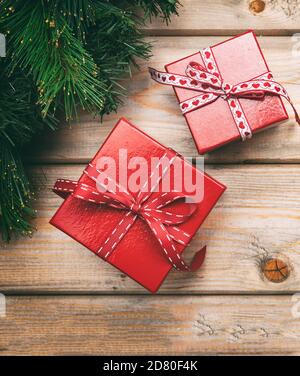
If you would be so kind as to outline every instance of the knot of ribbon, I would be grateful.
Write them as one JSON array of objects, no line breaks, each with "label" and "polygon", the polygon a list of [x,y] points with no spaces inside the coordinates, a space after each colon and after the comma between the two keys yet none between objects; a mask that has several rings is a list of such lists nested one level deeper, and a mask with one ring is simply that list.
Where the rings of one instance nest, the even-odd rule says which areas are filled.
[{"label": "knot of ribbon", "polygon": [[[187,196],[181,192],[168,192],[162,193],[153,197],[153,193],[168,170],[176,157],[176,155],[169,159],[166,153],[160,160],[154,169],[159,169],[163,160],[167,160],[167,164],[164,168],[161,174],[155,174],[155,171],[151,173],[157,177],[156,181],[150,181],[150,190],[144,191],[141,189],[135,197],[125,188],[113,180],[115,191],[101,184],[99,178],[101,174],[102,178],[113,181],[110,177],[103,172],[98,170],[95,165],[89,164],[84,173],[91,179],[91,184],[82,183],[65,179],[58,179],[54,186],[53,191],[65,199],[70,194],[74,197],[83,200],[88,203],[99,205],[106,205],[113,208],[124,211],[124,215],[120,221],[115,227],[98,249],[97,254],[104,259],[108,259],[119,243],[129,230],[137,219],[139,218],[145,221],[158,241],[165,257],[175,269],[183,271],[194,271],[198,269],[205,259],[206,246],[196,253],[191,264],[187,265],[177,248],[176,243],[186,247],[191,240],[191,235],[176,226],[187,221],[196,211],[198,207],[194,202],[186,202]],[[147,179],[142,188],[149,184]]]},{"label": "knot of ribbon", "polygon": [[200,108],[209,104],[215,101],[220,97],[227,101],[234,120],[241,137],[243,141],[248,138],[252,138],[252,131],[240,102],[238,98],[259,99],[263,99],[266,94],[278,95],[285,98],[290,104],[294,110],[296,122],[300,125],[300,118],[293,104],[284,87],[273,79],[273,75],[269,71],[248,81],[244,81],[233,85],[223,81],[221,74],[219,70],[213,54],[210,47],[200,51],[205,67],[197,62],[190,62],[187,66],[186,71],[186,75],[182,75],[158,71],[152,68],[148,68],[152,79],[159,83],[201,92],[201,94],[180,102],[180,108],[184,114]]}]

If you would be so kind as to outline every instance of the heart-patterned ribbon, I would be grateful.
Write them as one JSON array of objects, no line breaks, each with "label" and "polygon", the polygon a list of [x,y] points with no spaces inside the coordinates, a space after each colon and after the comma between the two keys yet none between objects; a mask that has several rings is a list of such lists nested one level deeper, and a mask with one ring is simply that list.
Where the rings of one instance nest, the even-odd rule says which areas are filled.
[{"label": "heart-patterned ribbon", "polygon": [[[97,252],[102,259],[108,259],[119,243],[129,230],[137,219],[140,218],[146,222],[159,243],[166,258],[175,269],[183,271],[195,271],[200,267],[204,260],[206,251],[206,246],[196,253],[191,264],[187,265],[176,248],[176,243],[187,246],[191,240],[191,235],[176,226],[187,221],[194,214],[197,209],[197,204],[190,202],[181,202],[190,197],[181,192],[166,192],[154,198],[151,196],[158,186],[162,178],[166,174],[176,157],[173,155],[169,158],[167,152],[160,160],[155,167],[150,177],[150,189],[144,192],[143,189],[148,183],[148,178],[135,198],[126,188],[122,187],[114,181],[115,191],[101,185],[99,178],[100,174],[106,181],[113,180],[103,172],[99,171],[94,164],[89,164],[84,173],[91,179],[91,184],[87,184],[75,181],[64,179],[58,179],[55,184],[53,191],[65,199],[70,194],[74,197],[96,205],[106,205],[113,208],[124,211],[124,215],[120,222],[116,225],[110,234],[99,248]],[[168,205],[181,201],[179,206],[180,210],[173,205]],[[165,166],[160,175],[158,172],[161,165]],[[152,181],[151,176],[157,176],[156,181]]]},{"label": "heart-patterned ribbon", "polygon": [[180,108],[184,114],[207,105],[215,101],[220,97],[227,101],[234,120],[241,137],[243,141],[248,138],[252,138],[252,131],[244,111],[238,98],[259,99],[263,99],[266,93],[277,95],[285,98],[290,104],[294,110],[296,122],[300,125],[300,118],[291,100],[283,86],[273,80],[273,75],[269,71],[251,80],[232,85],[224,82],[210,47],[200,51],[205,67],[196,62],[190,62],[186,69],[186,76],[182,75],[158,71],[152,68],[149,69],[152,79],[159,83],[183,88],[201,92],[201,94],[184,101],[180,102]]}]

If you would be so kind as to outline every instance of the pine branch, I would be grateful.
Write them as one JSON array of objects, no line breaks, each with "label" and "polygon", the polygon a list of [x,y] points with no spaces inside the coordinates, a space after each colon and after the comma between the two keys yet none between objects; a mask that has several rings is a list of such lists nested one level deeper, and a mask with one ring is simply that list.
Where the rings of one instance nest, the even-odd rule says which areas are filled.
[{"label": "pine branch", "polygon": [[31,235],[33,229],[29,219],[35,216],[35,211],[31,207],[32,194],[30,190],[29,182],[24,169],[20,154],[17,149],[5,141],[5,139],[0,138],[0,172],[1,176],[0,183],[0,226],[3,240],[8,242],[11,238],[12,232],[15,234],[26,235]]},{"label": "pine branch", "polygon": [[[70,26],[65,19],[51,1],[20,2],[16,1],[16,6],[3,21],[4,27],[10,31],[7,43],[12,60],[11,73],[18,67],[32,76],[39,93],[38,103],[41,107],[43,116],[46,116],[49,112],[54,113],[61,104],[67,120],[72,119],[76,114],[76,110],[78,105],[91,112],[102,109],[105,97],[106,87],[96,78],[97,68],[91,56],[85,49],[81,40],[75,37]],[[56,9],[55,19],[53,13]]]},{"label": "pine branch", "polygon": [[29,141],[34,134],[42,130],[43,126],[47,125],[54,128],[56,124],[56,120],[48,116],[43,122],[40,115],[40,111],[36,104],[37,94],[32,86],[30,79],[26,77],[20,72],[16,71],[13,77],[7,77],[7,67],[8,61],[5,59],[0,59],[0,90],[1,94],[0,99],[0,226],[3,240],[7,241],[10,239],[12,231],[23,235],[27,234],[31,234],[32,228],[29,220],[34,214],[34,210],[30,208],[30,203],[32,195],[30,188],[28,179],[25,173],[20,153],[21,146]]},{"label": "pine branch", "polygon": [[55,129],[57,122],[55,118],[49,115],[42,120],[40,113],[40,109],[36,104],[38,96],[36,91],[29,77],[26,77],[21,71],[16,70],[13,76],[9,76],[8,73],[9,59],[0,59],[0,90],[1,94],[0,99],[0,139],[4,139],[12,145],[10,146],[21,146],[30,140],[33,135],[42,129],[45,124],[50,128]]},{"label": "pine branch", "polygon": [[95,25],[89,29],[89,37],[87,47],[96,62],[98,69],[98,80],[106,84],[107,90],[107,94],[103,109],[100,113],[102,116],[116,110],[122,102],[122,98],[125,94],[125,90],[120,84],[120,80],[127,76],[131,76],[131,70],[132,66],[138,67],[136,60],[137,58],[144,59],[148,59],[151,54],[151,45],[145,41],[137,26],[142,24],[143,20],[139,18],[129,10],[125,11],[121,8],[107,4],[99,3],[95,10]]},{"label": "pine branch", "polygon": [[126,90],[119,84],[121,79],[131,74],[131,66],[138,66],[137,59],[147,59],[151,52],[150,44],[146,43],[138,29],[150,17],[162,16],[168,22],[172,13],[176,13],[179,2],[175,0],[54,0],[37,0],[33,1],[15,0],[0,0],[0,31],[7,36],[8,57],[0,60],[0,230],[4,239],[9,240],[12,233],[30,234],[32,230],[29,219],[35,213],[30,207],[31,194],[29,182],[25,172],[20,154],[21,146],[30,140],[32,136],[46,125],[54,129],[57,123],[56,116],[58,110],[68,119],[76,117],[78,105],[90,112],[102,115],[118,109]]},{"label": "pine branch", "polygon": [[170,18],[172,14],[178,15],[178,8],[180,4],[179,1],[175,0],[135,0],[131,1],[127,1],[131,7],[139,8],[139,7],[143,9],[144,13],[144,19],[152,18],[153,17],[157,17],[161,15],[164,20],[168,23],[170,22]]}]

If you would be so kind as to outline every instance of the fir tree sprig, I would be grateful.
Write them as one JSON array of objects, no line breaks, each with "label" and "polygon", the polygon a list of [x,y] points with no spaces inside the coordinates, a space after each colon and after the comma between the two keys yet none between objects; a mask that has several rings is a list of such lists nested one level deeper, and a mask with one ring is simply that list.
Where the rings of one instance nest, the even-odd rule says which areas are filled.
[{"label": "fir tree sprig", "polygon": [[82,41],[75,37],[73,31],[57,6],[55,9],[49,0],[50,8],[46,8],[44,0],[34,2],[16,2],[16,6],[9,16],[3,20],[4,26],[9,32],[8,45],[11,52],[11,74],[18,68],[31,75],[38,89],[39,94],[38,103],[41,107],[43,117],[50,112],[55,113],[57,108],[62,102],[67,120],[72,119],[76,113],[78,103],[89,111],[94,111],[103,107],[106,87],[96,78],[97,67],[90,55],[83,46]]},{"label": "fir tree sprig", "polygon": [[9,240],[12,233],[30,234],[32,230],[29,219],[34,213],[29,204],[32,196],[29,182],[22,161],[21,148],[37,132],[41,131],[45,125],[54,129],[58,123],[57,118],[59,112],[68,120],[76,117],[78,106],[100,116],[117,110],[126,92],[119,80],[131,74],[131,67],[137,64],[137,59],[147,59],[151,53],[151,46],[144,39],[139,29],[148,18],[160,16],[168,22],[172,14],[177,14],[178,0],[37,0],[33,1],[15,0],[0,0],[0,32],[6,35],[7,43],[7,57],[0,60],[0,179],[0,229],[3,239]]},{"label": "fir tree sprig", "polygon": [[167,23],[170,22],[170,17],[174,14],[178,15],[178,10],[180,2],[176,0],[166,0],[168,1],[162,0],[128,0],[127,3],[131,6],[137,7],[141,7],[144,12],[144,18],[149,19],[148,18],[161,16]]},{"label": "fir tree sprig", "polygon": [[15,71],[14,76],[8,76],[7,71],[7,60],[1,58],[0,63],[0,173],[0,226],[3,240],[9,240],[12,231],[24,235],[31,235],[32,229],[29,219],[34,215],[34,211],[30,206],[32,195],[29,182],[25,172],[20,152],[20,147],[31,139],[32,135],[39,131],[45,124],[54,129],[57,121],[48,115],[42,122],[38,106],[36,106],[37,94],[34,89],[30,80],[19,71]]},{"label": "fir tree sprig", "polygon": [[89,30],[89,37],[87,41],[87,49],[91,53],[98,68],[97,76],[100,81],[106,84],[107,91],[103,108],[100,112],[101,116],[117,110],[118,106],[122,103],[122,98],[125,93],[124,89],[120,84],[119,80],[127,75],[131,76],[131,72],[132,66],[137,67],[136,59],[148,59],[151,54],[151,45],[145,41],[141,33],[137,27],[142,25],[144,20],[136,16],[134,12],[126,8],[126,10],[104,3],[99,3],[95,11],[95,24]]}]

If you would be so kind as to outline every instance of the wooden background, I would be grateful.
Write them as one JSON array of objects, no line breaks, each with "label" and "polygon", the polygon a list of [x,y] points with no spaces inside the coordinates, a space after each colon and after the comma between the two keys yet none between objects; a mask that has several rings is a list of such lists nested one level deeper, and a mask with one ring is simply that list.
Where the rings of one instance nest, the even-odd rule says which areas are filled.
[{"label": "wooden background", "polygon": [[[0,354],[154,354],[300,354],[300,316],[297,312],[297,296],[293,296],[300,288],[300,130],[292,118],[286,124],[257,135],[249,142],[232,144],[206,156],[206,170],[228,186],[228,190],[205,222],[186,254],[187,260],[200,245],[208,244],[208,255],[204,266],[199,272],[191,274],[171,272],[158,295],[152,296],[134,282],[47,223],[62,200],[49,191],[57,177],[78,178],[85,164],[99,147],[120,115],[125,116],[158,140],[186,156],[196,155],[194,144],[171,89],[151,82],[147,73],[147,65],[162,69],[164,64],[251,28],[257,31],[264,54],[277,80],[283,83],[300,111],[300,35],[292,36],[300,30],[300,0],[250,0],[183,0],[179,18],[175,17],[169,27],[156,20],[144,30],[154,45],[151,63],[142,63],[140,72],[135,73],[132,80],[126,83],[130,94],[118,114],[106,117],[103,124],[87,114],[82,114],[79,122],[43,136],[28,153],[34,180],[38,188],[36,207],[39,211],[36,223],[38,230],[31,239],[21,239],[0,250],[0,291],[6,295],[7,317],[0,317]],[[272,283],[262,274],[261,265],[269,257],[279,258],[287,263],[290,275],[283,283]]]}]

